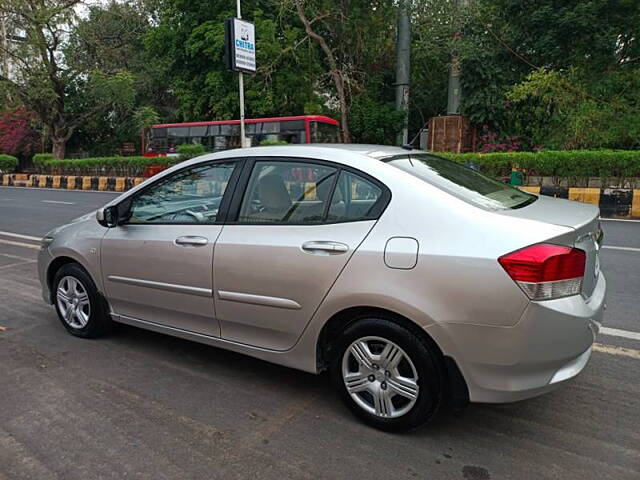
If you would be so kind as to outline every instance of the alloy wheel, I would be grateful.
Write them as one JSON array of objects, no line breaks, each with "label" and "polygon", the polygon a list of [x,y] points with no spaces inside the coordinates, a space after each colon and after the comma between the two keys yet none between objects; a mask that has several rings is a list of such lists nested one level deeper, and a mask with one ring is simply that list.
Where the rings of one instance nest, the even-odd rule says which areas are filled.
[{"label": "alloy wheel", "polygon": [[396,344],[384,338],[373,336],[367,336],[356,340],[345,351],[342,361],[342,376],[347,391],[356,404],[366,411],[379,417],[386,418],[397,418],[409,412],[416,402],[420,392],[417,371],[412,361],[405,351]]},{"label": "alloy wheel", "polygon": [[71,327],[75,329],[80,329],[85,327],[88,323],[91,312],[91,306],[87,290],[81,282],[76,278],[72,276],[65,276],[59,281],[56,293],[57,304],[61,315],[64,321]]}]

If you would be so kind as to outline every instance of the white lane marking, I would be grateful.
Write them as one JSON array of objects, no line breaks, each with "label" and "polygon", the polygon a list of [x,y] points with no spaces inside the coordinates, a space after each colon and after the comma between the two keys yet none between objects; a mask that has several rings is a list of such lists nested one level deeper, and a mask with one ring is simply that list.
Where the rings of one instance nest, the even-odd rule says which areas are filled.
[{"label": "white lane marking", "polygon": [[626,219],[622,219],[604,218],[600,217],[599,220],[603,221],[620,222],[639,223],[640,223],[640,220]]},{"label": "white lane marking", "polygon": [[15,255],[9,254],[2,252],[1,254],[0,252],[0,256],[13,259],[15,260],[26,261],[31,261],[32,259],[19,256]]},{"label": "white lane marking", "polygon": [[75,205],[75,203],[73,202],[60,201],[48,200],[41,200],[41,203],[61,204],[70,205]]},{"label": "white lane marking", "polygon": [[29,260],[27,261],[23,261],[0,266],[0,269],[7,269],[13,267],[34,263],[36,263],[36,260]]},{"label": "white lane marking", "polygon": [[94,193],[103,194],[120,195],[125,192],[102,191],[94,190],[67,189],[61,188],[50,188],[32,187],[8,186],[0,185],[0,188],[12,189],[17,190],[37,190],[57,192],[76,193],[89,193],[96,194]]},{"label": "white lane marking", "polygon": [[26,240],[30,240],[38,242],[40,242],[40,241],[42,237],[38,237],[21,234],[13,233],[12,232],[0,231],[0,236],[3,236],[17,238]]},{"label": "white lane marking", "polygon": [[15,246],[26,248],[34,249],[39,251],[41,247],[38,245],[24,243],[0,239],[0,244],[10,245]]},{"label": "white lane marking", "polygon": [[611,246],[610,246],[605,245],[600,248],[605,249],[607,249],[623,251],[640,252],[640,248],[629,247]]},{"label": "white lane marking", "polygon": [[619,337],[636,340],[640,340],[640,332],[636,332],[623,330],[619,329],[604,327],[599,328],[599,333],[606,335]]},{"label": "white lane marking", "polygon": [[593,343],[593,350],[598,352],[615,355],[621,356],[625,356],[636,359],[640,360],[640,350],[631,349],[627,348],[608,345],[597,343]]}]

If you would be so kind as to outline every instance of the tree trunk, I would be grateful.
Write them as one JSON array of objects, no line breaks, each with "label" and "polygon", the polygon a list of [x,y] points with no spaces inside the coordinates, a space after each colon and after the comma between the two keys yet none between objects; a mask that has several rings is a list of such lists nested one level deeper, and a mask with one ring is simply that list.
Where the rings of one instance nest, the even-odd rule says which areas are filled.
[{"label": "tree trunk", "polygon": [[60,160],[64,159],[67,139],[63,137],[54,136],[56,137],[52,137],[52,141],[53,147],[52,152],[54,158]]},{"label": "tree trunk", "polygon": [[297,0],[295,3],[298,15],[305,27],[307,35],[318,43],[326,57],[330,68],[330,73],[335,86],[341,113],[341,127],[343,140],[346,144],[351,142],[348,118],[349,113],[345,89],[344,76],[338,65],[335,55],[323,37],[313,30],[312,25],[317,19],[310,21],[306,16],[304,9],[304,0]]}]

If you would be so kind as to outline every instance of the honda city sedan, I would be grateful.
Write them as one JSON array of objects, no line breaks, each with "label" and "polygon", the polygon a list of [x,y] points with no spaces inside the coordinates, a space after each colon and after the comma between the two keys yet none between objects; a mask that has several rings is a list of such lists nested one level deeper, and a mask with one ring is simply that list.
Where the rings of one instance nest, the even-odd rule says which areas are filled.
[{"label": "honda city sedan", "polygon": [[314,373],[327,371],[346,405],[369,425],[388,430],[415,428],[432,419],[446,404],[461,408],[467,402],[513,402],[548,392],[579,374],[588,362],[604,308],[606,284],[597,259],[602,236],[596,206],[525,193],[459,164],[419,150],[369,145],[264,146],[209,154],[179,164],[145,181],[95,212],[56,229],[44,236],[38,262],[44,301],[54,305],[61,322],[71,334],[86,338],[103,335],[116,323],[127,324],[250,355],[263,360]]}]

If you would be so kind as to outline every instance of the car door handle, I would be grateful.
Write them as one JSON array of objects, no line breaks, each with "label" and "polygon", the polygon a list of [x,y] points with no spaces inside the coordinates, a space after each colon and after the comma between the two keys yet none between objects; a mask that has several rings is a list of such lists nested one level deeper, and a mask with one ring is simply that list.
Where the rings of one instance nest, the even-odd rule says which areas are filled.
[{"label": "car door handle", "polygon": [[311,253],[329,254],[333,255],[340,254],[348,252],[349,248],[348,245],[342,243],[329,241],[310,241],[306,242],[302,245],[302,249],[306,252]]},{"label": "car door handle", "polygon": [[208,244],[208,239],[204,237],[194,236],[183,236],[175,239],[175,244],[181,246],[203,246]]}]

